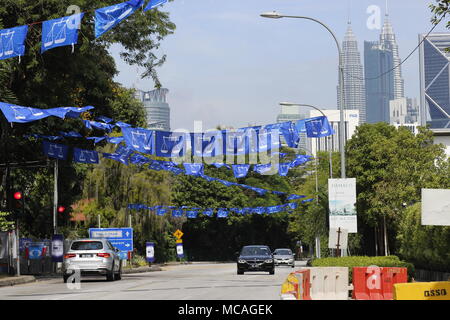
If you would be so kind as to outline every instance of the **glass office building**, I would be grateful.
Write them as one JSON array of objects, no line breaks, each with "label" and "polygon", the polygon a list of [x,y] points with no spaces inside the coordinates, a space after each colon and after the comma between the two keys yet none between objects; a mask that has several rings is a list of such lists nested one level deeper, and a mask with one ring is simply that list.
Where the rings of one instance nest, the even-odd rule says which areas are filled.
[{"label": "glass office building", "polygon": [[163,88],[146,92],[140,90],[136,90],[136,98],[142,102],[143,102],[147,117],[147,127],[150,129],[168,131],[170,131],[170,109],[166,99],[169,90]]},{"label": "glass office building", "polygon": [[420,51],[420,75],[421,93],[420,120],[422,125],[429,125],[431,129],[448,129],[450,132],[450,53],[445,49],[450,47],[450,33],[442,33],[438,34],[431,34],[425,39],[425,34],[419,35]]}]

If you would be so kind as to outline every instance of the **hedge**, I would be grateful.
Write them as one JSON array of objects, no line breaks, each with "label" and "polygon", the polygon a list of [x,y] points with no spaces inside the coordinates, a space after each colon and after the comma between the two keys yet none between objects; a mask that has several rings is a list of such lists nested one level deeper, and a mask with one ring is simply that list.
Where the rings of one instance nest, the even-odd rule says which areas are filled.
[{"label": "hedge", "polygon": [[348,257],[334,257],[318,259],[311,260],[311,266],[316,267],[349,267],[349,282],[352,283],[352,277],[353,267],[366,267],[370,266],[387,267],[406,267],[408,270],[408,276],[410,280],[414,275],[414,264],[402,261],[396,256],[378,256],[374,257],[362,256],[350,256]]}]

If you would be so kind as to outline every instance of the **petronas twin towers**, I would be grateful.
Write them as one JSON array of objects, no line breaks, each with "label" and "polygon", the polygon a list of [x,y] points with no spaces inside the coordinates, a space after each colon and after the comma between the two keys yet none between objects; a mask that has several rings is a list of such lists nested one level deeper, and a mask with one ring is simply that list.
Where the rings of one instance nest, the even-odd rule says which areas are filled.
[{"label": "petronas twin towers", "polygon": [[[360,123],[364,123],[389,122],[389,101],[404,97],[404,82],[400,66],[401,61],[395,36],[388,15],[386,15],[379,41],[365,41],[364,46],[364,69],[361,61],[361,57],[358,47],[358,43],[350,22],[348,24],[348,28],[344,38],[342,51],[344,67],[344,109],[359,110],[360,116]],[[338,86],[338,107],[340,107],[339,90]]]}]

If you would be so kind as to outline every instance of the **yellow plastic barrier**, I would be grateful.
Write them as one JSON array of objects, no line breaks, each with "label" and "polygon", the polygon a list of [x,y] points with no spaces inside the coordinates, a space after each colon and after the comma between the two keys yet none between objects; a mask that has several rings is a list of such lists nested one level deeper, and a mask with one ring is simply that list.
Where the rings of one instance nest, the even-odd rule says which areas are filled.
[{"label": "yellow plastic barrier", "polygon": [[450,300],[450,281],[445,282],[426,282],[408,283],[404,283],[394,284],[394,300]]},{"label": "yellow plastic barrier", "polygon": [[293,295],[296,299],[298,299],[300,294],[299,289],[299,281],[297,277],[292,273],[288,275],[288,276],[284,283],[282,285],[281,291],[281,295],[282,297],[287,294]]}]

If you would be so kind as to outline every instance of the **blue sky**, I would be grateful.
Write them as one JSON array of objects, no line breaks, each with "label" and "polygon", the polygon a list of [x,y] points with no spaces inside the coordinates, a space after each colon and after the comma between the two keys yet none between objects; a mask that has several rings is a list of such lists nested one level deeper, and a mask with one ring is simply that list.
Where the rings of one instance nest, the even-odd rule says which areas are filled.
[{"label": "blue sky", "polygon": [[[176,0],[159,8],[170,13],[171,19],[177,26],[175,33],[163,40],[159,54],[167,54],[167,61],[158,71],[163,86],[169,89],[168,101],[171,108],[171,127],[192,130],[195,120],[202,120],[204,129],[213,128],[219,124],[228,126],[241,127],[249,125],[274,123],[279,112],[279,101],[288,101],[311,104],[326,109],[336,108],[337,65],[338,61],[337,50],[330,34],[317,23],[300,19],[266,19],[259,17],[260,13],[274,10],[287,15],[302,15],[317,18],[328,25],[342,42],[350,15],[354,32],[359,42],[359,49],[363,57],[363,40],[378,40],[380,30],[367,28],[367,21],[371,15],[366,12],[370,5],[380,6],[382,21],[385,13],[385,0],[351,0],[351,11],[348,0],[181,0]],[[429,4],[432,0],[389,0],[389,14],[399,46],[400,55],[403,59],[418,45],[418,33],[426,33],[431,29]],[[402,67],[405,84],[405,95],[414,98],[419,98],[419,76],[418,51]],[[111,48],[120,73],[115,80],[131,88],[136,81],[136,68],[131,68],[121,61],[118,54],[120,47]],[[155,86],[151,79],[139,80],[137,87],[143,90],[152,90]],[[447,31],[443,21],[434,32]]]}]

